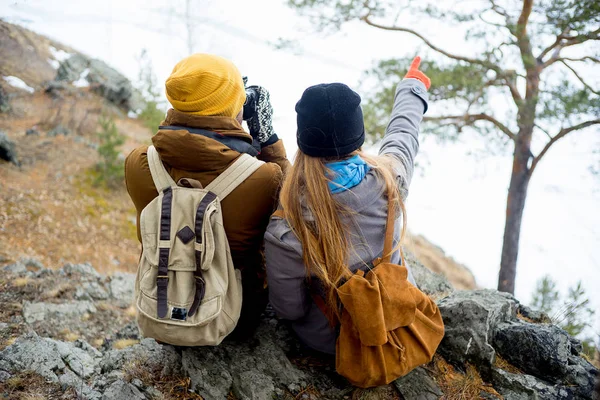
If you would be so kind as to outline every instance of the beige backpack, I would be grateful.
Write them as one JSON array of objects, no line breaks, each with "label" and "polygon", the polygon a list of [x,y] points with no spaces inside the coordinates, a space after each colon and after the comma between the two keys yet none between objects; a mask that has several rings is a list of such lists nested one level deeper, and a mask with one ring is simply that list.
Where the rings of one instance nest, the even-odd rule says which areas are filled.
[{"label": "beige backpack", "polygon": [[218,345],[235,327],[240,315],[242,299],[241,275],[239,271],[234,269],[228,242],[223,225],[220,202],[264,163],[246,154],[242,154],[232,165],[205,188],[191,188],[178,186],[165,169],[154,146],[150,146],[147,153],[151,174],[159,195],[142,210],[140,222],[143,250],[136,277],[135,295],[138,312],[138,325],[142,334],[166,343],[183,346]]}]

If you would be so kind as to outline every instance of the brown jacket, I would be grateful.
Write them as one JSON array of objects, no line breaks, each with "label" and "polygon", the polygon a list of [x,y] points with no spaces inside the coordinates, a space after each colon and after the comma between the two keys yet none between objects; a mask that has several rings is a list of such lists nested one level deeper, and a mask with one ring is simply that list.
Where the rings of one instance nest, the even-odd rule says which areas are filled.
[{"label": "brown jacket", "polygon": [[[222,201],[223,220],[235,267],[242,271],[244,296],[242,314],[239,325],[249,324],[254,325],[266,305],[267,300],[264,267],[263,237],[271,215],[277,205],[279,189],[283,174],[289,165],[282,142],[282,140],[262,149],[257,159],[267,162]],[[183,178],[191,178],[199,181],[203,186],[207,185],[227,168],[241,154],[221,143],[210,138],[183,130],[159,130],[152,140],[166,169],[176,182]],[[141,146],[131,152],[125,162],[125,175],[128,192],[137,210],[138,239],[140,238],[139,219],[141,212],[158,194],[153,183],[149,169],[147,157],[147,146]],[[210,117],[189,115],[170,109],[162,126],[181,126],[209,130],[228,137],[236,137],[251,144],[252,137],[243,130],[237,120],[227,117]]]}]

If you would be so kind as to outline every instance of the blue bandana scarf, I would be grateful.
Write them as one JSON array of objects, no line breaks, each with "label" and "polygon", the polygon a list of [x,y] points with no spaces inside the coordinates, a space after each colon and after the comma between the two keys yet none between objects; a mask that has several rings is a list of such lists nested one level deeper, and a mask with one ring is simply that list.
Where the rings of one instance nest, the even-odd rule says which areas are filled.
[{"label": "blue bandana scarf", "polygon": [[330,169],[334,176],[326,176],[332,181],[328,183],[330,189],[333,194],[342,192],[358,185],[366,175],[370,168],[368,164],[358,155],[352,157],[341,161],[327,163],[326,167]]}]

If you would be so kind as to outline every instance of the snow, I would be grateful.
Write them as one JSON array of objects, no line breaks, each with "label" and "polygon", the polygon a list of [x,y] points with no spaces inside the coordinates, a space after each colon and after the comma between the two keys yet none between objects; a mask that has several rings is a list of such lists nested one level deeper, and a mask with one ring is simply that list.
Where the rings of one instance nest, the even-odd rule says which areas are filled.
[{"label": "snow", "polygon": [[78,88],[89,87],[89,83],[86,79],[90,71],[88,67],[85,70],[81,72],[79,79],[75,81],[73,81],[73,85]]},{"label": "snow", "polygon": [[69,58],[72,54],[65,51],[61,49],[61,50],[56,49],[54,46],[49,46],[49,50],[52,56],[52,59],[48,59],[49,64],[55,69],[59,69],[60,63]]},{"label": "snow", "polygon": [[16,88],[24,90],[30,93],[34,93],[35,89],[27,85],[24,81],[17,77],[13,76],[5,76],[4,79],[8,84]]}]

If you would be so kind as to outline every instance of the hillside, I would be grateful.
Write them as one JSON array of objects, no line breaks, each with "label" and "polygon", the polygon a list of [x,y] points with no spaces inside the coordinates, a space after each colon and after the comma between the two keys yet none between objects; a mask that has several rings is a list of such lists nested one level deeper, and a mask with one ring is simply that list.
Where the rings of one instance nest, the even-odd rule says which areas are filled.
[{"label": "hillside", "polygon": [[102,114],[114,118],[120,133],[124,134],[127,140],[121,151],[125,154],[139,144],[149,142],[151,134],[139,121],[127,117],[127,109],[108,100],[101,92],[98,84],[82,82],[55,81],[58,66],[73,50],[19,27],[0,21],[0,51],[3,55],[0,65],[0,97],[11,108],[0,114],[0,130],[14,143],[20,166],[3,162],[0,166],[0,257],[6,260],[16,260],[23,256],[34,257],[51,266],[61,266],[64,261],[90,262],[102,271],[124,270],[133,271],[136,265],[138,244],[135,234],[135,214],[124,187],[111,191],[93,186],[91,177],[94,165],[98,162],[97,145],[98,120]]}]

